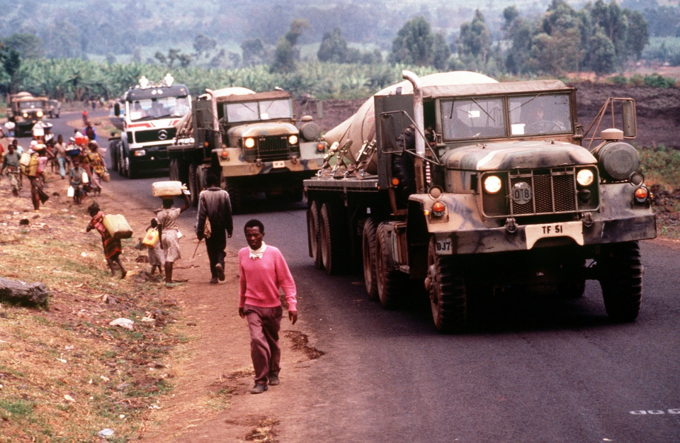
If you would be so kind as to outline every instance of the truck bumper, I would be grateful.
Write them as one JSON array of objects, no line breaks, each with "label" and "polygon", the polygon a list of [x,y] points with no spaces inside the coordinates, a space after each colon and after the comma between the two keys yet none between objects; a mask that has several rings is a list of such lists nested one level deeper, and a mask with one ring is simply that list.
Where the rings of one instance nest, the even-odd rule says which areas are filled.
[{"label": "truck bumper", "polygon": [[[142,170],[168,168],[169,164],[168,152],[167,151],[167,146],[151,146],[147,147],[130,149],[129,158],[131,163],[134,167],[136,169]],[[144,155],[135,155],[141,151],[144,151]]]},{"label": "truck bumper", "polygon": [[515,251],[524,251],[537,248],[563,246],[573,244],[586,247],[595,245],[652,239],[656,237],[656,222],[655,217],[651,212],[647,214],[609,220],[594,220],[592,224],[588,226],[583,222],[550,223],[534,225],[517,225],[515,231],[511,232],[505,227],[464,230],[452,232],[433,232],[438,245],[438,255],[493,253]]}]

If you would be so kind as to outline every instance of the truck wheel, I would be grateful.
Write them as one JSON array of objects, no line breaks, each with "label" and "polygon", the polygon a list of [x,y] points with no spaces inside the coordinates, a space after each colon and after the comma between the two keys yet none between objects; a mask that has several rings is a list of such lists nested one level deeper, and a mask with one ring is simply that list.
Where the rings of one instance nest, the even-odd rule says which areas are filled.
[{"label": "truck wheel", "polygon": [[321,257],[322,262],[327,274],[332,275],[341,273],[345,270],[346,246],[349,240],[344,236],[341,228],[343,220],[339,206],[326,202],[322,204],[320,212],[320,233],[319,237],[320,241]]},{"label": "truck wheel", "polygon": [[456,264],[452,257],[437,256],[435,239],[431,238],[428,250],[428,275],[425,281],[425,285],[429,295],[433,320],[436,329],[440,332],[449,332],[462,330],[466,326],[467,316],[467,292],[462,270]]},{"label": "truck wheel", "polygon": [[196,165],[192,163],[189,167],[188,176],[188,186],[190,193],[190,200],[193,207],[198,207],[198,199],[200,190],[197,183]]},{"label": "truck wheel", "polygon": [[376,270],[377,254],[377,232],[378,220],[370,216],[364,223],[362,238],[362,257],[364,281],[366,289],[369,299],[373,300],[378,297],[377,268]]},{"label": "truck wheel", "polygon": [[376,253],[376,282],[378,299],[383,307],[387,309],[393,309],[397,307],[403,293],[403,289],[408,283],[401,272],[389,266],[391,260],[390,256],[386,226],[383,224],[379,224],[377,229],[376,238],[377,236]]},{"label": "truck wheel", "polygon": [[118,142],[114,141],[110,143],[109,149],[111,157],[111,164],[116,172],[120,171],[119,170],[118,151],[119,153]]},{"label": "truck wheel", "polygon": [[172,181],[180,181],[179,174],[179,163],[177,159],[172,159],[171,161],[170,159],[169,170],[169,179]]},{"label": "truck wheel", "polygon": [[131,162],[129,156],[126,156],[124,161],[125,165],[126,175],[129,179],[133,179],[137,177],[137,173],[136,169]]},{"label": "truck wheel", "polygon": [[318,202],[316,201],[312,201],[308,210],[307,216],[308,230],[309,247],[311,255],[314,261],[314,265],[316,269],[323,269],[323,264],[321,259],[320,240],[320,226]]},{"label": "truck wheel", "polygon": [[117,157],[118,167],[117,169],[120,176],[124,176],[126,175],[125,170],[124,155],[122,143],[118,145],[118,152]]},{"label": "truck wheel", "polygon": [[238,185],[226,179],[225,184],[225,190],[229,193],[232,210],[232,214],[240,214],[242,210],[242,196],[241,191]]},{"label": "truck wheel", "polygon": [[643,267],[641,263],[640,250],[637,242],[628,242],[609,245],[605,248],[604,247],[598,262],[599,279],[602,290],[606,310],[609,317],[616,322],[630,322],[636,319],[639,313],[642,296]]}]

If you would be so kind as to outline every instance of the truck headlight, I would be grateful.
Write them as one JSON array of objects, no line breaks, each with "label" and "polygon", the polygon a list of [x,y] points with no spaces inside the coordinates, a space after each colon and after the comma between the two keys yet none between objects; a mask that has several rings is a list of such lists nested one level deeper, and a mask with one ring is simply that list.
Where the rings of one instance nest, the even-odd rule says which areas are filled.
[{"label": "truck headlight", "polygon": [[246,138],[244,141],[244,146],[249,149],[253,148],[255,145],[255,139],[253,138]]},{"label": "truck headlight", "polygon": [[588,186],[592,183],[594,179],[594,175],[592,171],[589,169],[581,169],[577,174],[576,179],[579,185],[584,186],[584,187]]},{"label": "truck headlight", "polygon": [[21,115],[25,118],[28,118],[28,113],[25,112]]},{"label": "truck headlight", "polygon": [[41,118],[44,115],[42,111],[37,111],[37,114],[36,112],[37,117]]},{"label": "truck headlight", "polygon": [[290,135],[288,139],[288,143],[291,145],[294,145],[298,143],[298,136],[296,135]]},{"label": "truck headlight", "polygon": [[484,179],[484,188],[487,193],[492,194],[499,192],[502,186],[502,182],[500,178],[494,175],[490,175]]},{"label": "truck headlight", "polygon": [[144,149],[138,149],[133,151],[135,157],[139,157],[147,155]]}]

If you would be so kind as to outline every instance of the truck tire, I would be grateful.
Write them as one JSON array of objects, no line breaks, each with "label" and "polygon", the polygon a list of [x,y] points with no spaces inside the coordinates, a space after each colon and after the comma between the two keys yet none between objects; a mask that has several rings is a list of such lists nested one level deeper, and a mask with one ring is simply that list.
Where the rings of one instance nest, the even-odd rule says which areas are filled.
[{"label": "truck tire", "polygon": [[174,181],[181,181],[179,175],[179,161],[176,159],[172,159],[170,160],[169,169],[169,180]]},{"label": "truck tire", "polygon": [[462,270],[452,257],[441,256],[436,254],[436,242],[433,236],[430,241],[428,252],[428,275],[425,282],[429,295],[434,326],[438,331],[443,333],[459,331],[465,328],[467,320],[467,292]]},{"label": "truck tire", "polygon": [[369,299],[374,300],[378,298],[377,267],[376,269],[377,255],[377,227],[379,223],[377,219],[370,217],[364,222],[362,237],[362,255],[363,271],[365,286]]},{"label": "truck tire", "polygon": [[225,180],[225,190],[229,193],[232,210],[232,214],[240,214],[242,211],[242,196],[240,188],[237,184],[232,181]]},{"label": "truck tire", "polygon": [[125,160],[126,170],[126,176],[130,179],[132,179],[137,178],[138,174],[136,168],[132,163],[129,156],[127,156]]},{"label": "truck tire", "polygon": [[190,164],[188,172],[188,186],[190,193],[190,199],[192,207],[198,207],[198,201],[200,189],[198,186],[197,180],[196,165],[194,164]]},{"label": "truck tire", "polygon": [[125,163],[124,159],[125,159],[123,148],[123,144],[121,143],[119,144],[118,145],[118,156],[117,154],[118,167],[117,169],[120,176],[122,177],[126,175],[125,168]]},{"label": "truck tire", "polygon": [[308,233],[309,247],[311,256],[314,262],[315,269],[323,269],[323,264],[321,259],[320,240],[320,231],[319,208],[318,201],[312,201],[307,212]]},{"label": "truck tire", "polygon": [[604,246],[598,262],[599,281],[601,286],[606,310],[610,319],[616,322],[632,322],[638,317],[642,296],[643,267],[641,263],[640,250],[637,242],[626,242]]},{"label": "truck tire", "polygon": [[376,237],[376,282],[378,299],[383,307],[387,309],[393,309],[398,307],[404,288],[408,283],[404,274],[388,265],[391,261],[388,243],[386,225],[381,223],[377,228]]},{"label": "truck tire", "polygon": [[320,241],[321,257],[322,262],[327,274],[332,275],[339,274],[345,271],[346,267],[346,250],[348,243],[346,236],[343,236],[342,223],[343,218],[341,212],[340,206],[336,204],[332,204],[328,202],[324,202],[321,206],[320,215],[320,233],[319,237]]},{"label": "truck tire", "polygon": [[118,153],[119,151],[118,146],[118,142],[119,141],[115,140],[110,143],[109,148],[110,153],[111,157],[111,164],[113,167],[113,171],[114,169],[117,173],[119,170]]}]

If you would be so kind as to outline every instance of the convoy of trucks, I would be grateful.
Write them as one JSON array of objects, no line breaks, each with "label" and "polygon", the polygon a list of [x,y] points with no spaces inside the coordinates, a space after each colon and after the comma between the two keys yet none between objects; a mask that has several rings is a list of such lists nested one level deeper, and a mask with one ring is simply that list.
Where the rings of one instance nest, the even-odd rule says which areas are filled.
[{"label": "convoy of trucks", "polygon": [[[575,89],[555,80],[499,82],[480,74],[461,72],[433,74],[422,78],[404,70],[405,82],[383,89],[364,104],[355,115],[325,135],[325,140],[332,144],[323,167],[317,175],[304,181],[309,207],[307,216],[309,252],[316,266],[331,274],[344,272],[361,263],[366,291],[388,309],[397,306],[403,298],[427,292],[436,329],[442,332],[463,330],[468,323],[468,302],[475,297],[500,296],[509,291],[581,297],[587,279],[599,280],[607,313],[613,321],[633,321],[638,315],[642,294],[643,269],[638,241],[656,237],[655,217],[650,207],[650,194],[639,171],[638,151],[626,141],[636,135],[635,102],[631,99],[609,99],[586,132],[577,120]],[[597,134],[603,120],[611,126]],[[424,289],[412,291],[414,281]]]},{"label": "convoy of trucks", "polygon": [[122,131],[120,136],[109,138],[113,168],[123,176],[134,179],[140,170],[168,168],[169,163],[167,147],[171,145],[176,133],[175,125],[190,111],[191,99],[188,88],[181,84],[174,84],[174,79],[169,74],[157,84],[152,83],[145,77],[141,78],[138,85],[127,90],[111,109],[110,119],[113,125]]},{"label": "convoy of trucks", "polygon": [[290,93],[280,90],[257,93],[249,89],[236,87],[217,90],[208,90],[194,100],[191,113],[179,122],[175,143],[167,148],[170,160],[170,179],[187,183],[194,206],[198,204],[198,195],[206,186],[207,174],[212,173],[219,177],[221,186],[229,192],[234,213],[241,211],[242,198],[248,194],[264,193],[270,198],[285,198],[291,201],[301,201],[303,197],[303,180],[312,176],[321,168],[327,146],[320,141],[321,129],[307,116],[302,117],[297,128]]}]

